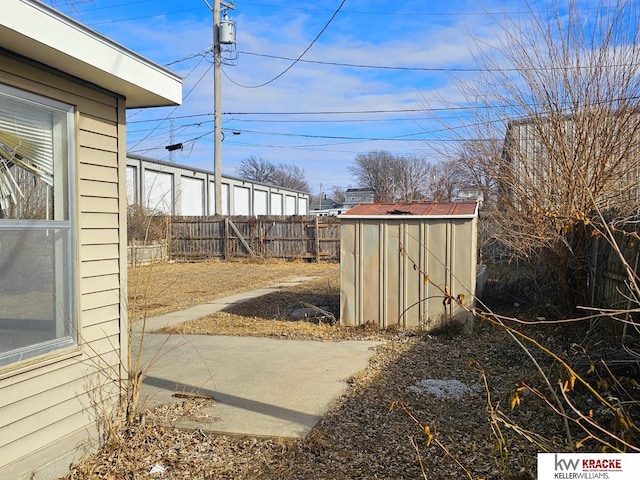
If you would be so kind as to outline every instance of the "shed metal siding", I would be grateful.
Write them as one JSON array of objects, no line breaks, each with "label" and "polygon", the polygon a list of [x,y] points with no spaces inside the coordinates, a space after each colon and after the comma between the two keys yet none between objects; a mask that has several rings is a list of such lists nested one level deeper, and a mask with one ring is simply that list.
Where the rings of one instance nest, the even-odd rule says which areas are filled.
[{"label": "shed metal siding", "polygon": [[109,403],[117,401],[120,386],[118,373],[127,349],[121,349],[122,296],[126,274],[122,271],[120,218],[122,202],[126,202],[126,191],[119,187],[120,167],[125,168],[120,136],[124,133],[118,123],[124,116],[123,100],[0,53],[1,62],[0,82],[21,89],[56,99],[76,107],[76,176],[77,190],[76,233],[79,272],[77,276],[79,347],[0,369],[0,478],[18,478],[24,469],[33,468],[77,446],[79,439],[87,440],[87,432],[94,428],[96,415],[95,400],[98,391],[107,408]]},{"label": "shed metal siding", "polygon": [[358,215],[341,215],[341,323],[345,325],[357,325],[372,323],[382,328],[395,325],[405,328],[420,328],[428,330],[438,327],[451,317],[464,322],[470,321],[470,314],[454,301],[447,305],[442,304],[447,295],[464,298],[464,306],[473,306],[476,277],[477,220],[474,208],[448,205],[432,205],[416,204],[412,209],[423,212],[429,210],[436,213],[432,216],[420,214],[392,215],[381,214],[387,206],[366,206],[371,215],[362,214],[362,210],[357,210]]}]

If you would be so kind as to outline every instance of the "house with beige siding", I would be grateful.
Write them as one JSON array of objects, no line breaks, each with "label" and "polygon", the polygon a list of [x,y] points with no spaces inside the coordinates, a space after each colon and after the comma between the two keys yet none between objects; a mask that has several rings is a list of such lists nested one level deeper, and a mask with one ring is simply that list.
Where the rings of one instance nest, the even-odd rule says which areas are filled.
[{"label": "house with beige siding", "polygon": [[125,109],[176,105],[181,102],[182,83],[179,77],[36,0],[3,0],[0,18],[0,479],[57,478],[98,438],[99,419],[119,402],[126,379],[127,348],[126,275],[126,162]]}]

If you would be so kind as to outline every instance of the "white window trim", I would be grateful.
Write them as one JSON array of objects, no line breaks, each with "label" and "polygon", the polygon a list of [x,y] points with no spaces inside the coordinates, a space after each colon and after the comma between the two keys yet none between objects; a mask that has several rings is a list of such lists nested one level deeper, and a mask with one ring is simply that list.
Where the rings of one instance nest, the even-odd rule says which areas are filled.
[{"label": "white window trim", "polygon": [[[78,282],[76,253],[77,235],[76,229],[75,172],[75,107],[31,92],[0,84],[0,93],[14,97],[18,100],[32,103],[43,108],[53,108],[65,114],[66,122],[66,142],[67,170],[66,175],[60,171],[61,163],[55,161],[60,152],[54,149],[54,176],[63,175],[67,182],[54,182],[55,195],[65,195],[66,212],[60,212],[62,220],[36,220],[0,219],[0,230],[63,230],[69,233],[66,246],[55,245],[55,263],[64,262],[60,267],[64,273],[54,278],[53,291],[62,291],[66,299],[65,312],[56,307],[55,319],[56,325],[56,338],[48,341],[0,353],[0,371],[14,366],[18,368],[26,362],[37,362],[37,357],[50,358],[51,354],[59,351],[63,355],[78,344],[79,315],[77,308],[77,286]],[[69,329],[69,335],[62,334]],[[69,290],[65,292],[65,283]],[[55,209],[59,208],[56,204]]]}]

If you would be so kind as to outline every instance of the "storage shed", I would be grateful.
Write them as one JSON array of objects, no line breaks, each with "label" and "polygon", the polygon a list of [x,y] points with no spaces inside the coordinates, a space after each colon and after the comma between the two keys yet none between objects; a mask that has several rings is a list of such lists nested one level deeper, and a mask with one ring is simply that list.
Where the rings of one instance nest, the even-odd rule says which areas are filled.
[{"label": "storage shed", "polygon": [[474,306],[475,298],[477,250],[477,225],[478,211],[476,203],[418,203],[396,204],[360,204],[341,215],[341,264],[340,323],[349,326],[372,324],[384,328],[396,325],[401,328],[416,328],[431,330],[453,320],[463,323],[468,331],[472,328],[473,316],[467,309]]},{"label": "storage shed", "polygon": [[121,46],[37,0],[3,0],[0,21],[0,479],[58,479],[83,452],[98,445],[100,422],[114,411],[127,384],[128,334],[127,310],[126,147],[126,109],[178,105],[182,98],[182,80],[176,75]]}]

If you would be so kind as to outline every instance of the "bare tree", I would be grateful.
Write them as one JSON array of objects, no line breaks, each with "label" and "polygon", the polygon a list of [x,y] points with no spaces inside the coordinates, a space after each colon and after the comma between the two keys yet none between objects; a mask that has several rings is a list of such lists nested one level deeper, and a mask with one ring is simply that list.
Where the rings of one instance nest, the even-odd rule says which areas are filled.
[{"label": "bare tree", "polygon": [[265,183],[273,183],[275,179],[276,166],[268,160],[261,157],[256,157],[252,155],[241,161],[236,172],[243,178],[254,181]]},{"label": "bare tree", "polygon": [[347,167],[348,170],[354,178],[357,185],[374,189],[374,202],[389,202],[394,200],[395,194],[395,184],[394,186],[396,157],[387,151],[381,150],[377,150],[362,154],[358,154],[355,158],[352,164]]},{"label": "bare tree", "polygon": [[412,202],[424,200],[425,196],[424,187],[425,180],[429,174],[430,164],[423,158],[412,156],[414,157],[398,157],[396,160],[394,185],[395,183],[395,196],[398,201],[411,203]]},{"label": "bare tree", "polygon": [[459,145],[459,150],[455,152],[455,156],[452,160],[454,164],[453,168],[457,171],[456,175],[459,179],[461,189],[472,190],[479,192],[483,205],[494,203],[496,199],[498,191],[498,185],[496,177],[492,173],[492,166],[501,161],[504,141],[496,139],[488,139],[483,141],[479,140],[471,140],[463,142]]},{"label": "bare tree", "polygon": [[275,169],[272,183],[275,185],[304,192],[310,192],[310,187],[306,178],[305,170],[295,165],[287,164],[278,164]]},{"label": "bare tree", "polygon": [[[423,158],[415,156],[407,157],[394,155],[386,151],[373,151],[366,154],[358,154],[348,169],[359,186],[371,188],[374,190],[374,202],[412,202],[430,200],[430,201],[451,200],[457,185],[457,179],[444,177],[456,172],[450,169],[442,167],[438,164],[433,164]],[[437,193],[441,191],[447,191],[443,194]]]},{"label": "bare tree", "polygon": [[310,192],[310,187],[306,178],[305,170],[295,165],[285,164],[275,164],[266,159],[259,157],[251,156],[242,160],[238,168],[238,172],[241,177],[250,180],[305,192]]},{"label": "bare tree", "polygon": [[335,185],[331,187],[330,192],[331,198],[337,202],[338,203],[343,203],[345,200],[345,194],[346,192],[344,188],[340,186],[335,186]]},{"label": "bare tree", "polygon": [[[640,332],[636,314],[640,305],[640,290],[637,260],[627,261],[614,234],[621,226],[630,227],[622,239],[640,238],[628,223],[639,207],[640,171],[640,42],[639,5],[625,0],[582,10],[571,0],[562,12],[557,1],[547,9],[530,9],[525,16],[495,18],[494,44],[479,41],[477,58],[480,74],[460,84],[469,104],[479,107],[472,117],[464,118],[469,128],[457,128],[461,142],[449,142],[449,156],[465,165],[468,173],[476,172],[476,181],[498,194],[493,216],[496,237],[513,255],[546,272],[546,276],[532,277],[534,281],[548,283],[549,300],[562,299],[575,318],[567,319],[566,311],[555,314],[571,326],[559,332],[576,337],[575,349],[582,349],[589,366],[576,365],[568,352],[554,353],[548,330],[530,328],[538,322],[499,316],[484,305],[474,313],[507,332],[518,342],[543,381],[543,386],[520,383],[512,396],[512,409],[520,402],[519,393],[526,390],[547,402],[564,421],[567,449],[591,448],[624,451],[639,451],[640,437],[636,411],[640,403],[636,390],[620,388],[622,400],[586,377],[601,368],[596,375],[611,385],[623,385],[624,375],[607,357],[612,352],[622,352],[615,365],[638,362],[637,346],[626,345],[623,338],[610,338],[607,347],[593,348],[605,339],[592,334],[605,317],[625,326],[624,333]],[[619,291],[626,302],[622,308],[610,304],[590,309],[587,296],[590,237],[594,236],[607,242],[625,268],[626,279]],[[535,355],[542,351],[562,373],[541,365]],[[576,384],[589,394],[589,401],[572,394]],[[535,339],[522,332],[535,332]],[[500,138],[503,148],[496,148]]]},{"label": "bare tree", "polygon": [[462,181],[460,171],[454,161],[443,161],[439,163],[428,164],[428,172],[426,176],[425,193],[426,197],[431,201],[438,202],[451,202],[456,200],[458,192],[462,186]]},{"label": "bare tree", "polygon": [[[566,11],[561,11],[557,1],[547,10],[530,10],[522,17],[496,17],[495,43],[490,48],[480,41],[476,57],[481,73],[472,80],[459,83],[469,103],[479,107],[463,134],[465,138],[477,139],[475,143],[458,143],[457,151],[449,152],[450,158],[463,158],[471,153],[479,162],[475,172],[487,181],[486,185],[498,184],[500,193],[500,206],[496,211],[499,238],[517,256],[545,262],[554,275],[568,306],[585,302],[587,224],[598,221],[598,212],[615,207],[623,215],[637,205],[640,176],[640,157],[637,153],[640,139],[640,56],[640,30],[638,26],[638,6],[625,1],[587,11],[578,9],[577,1],[570,1]],[[495,139],[504,139],[504,155],[497,156]]]}]

